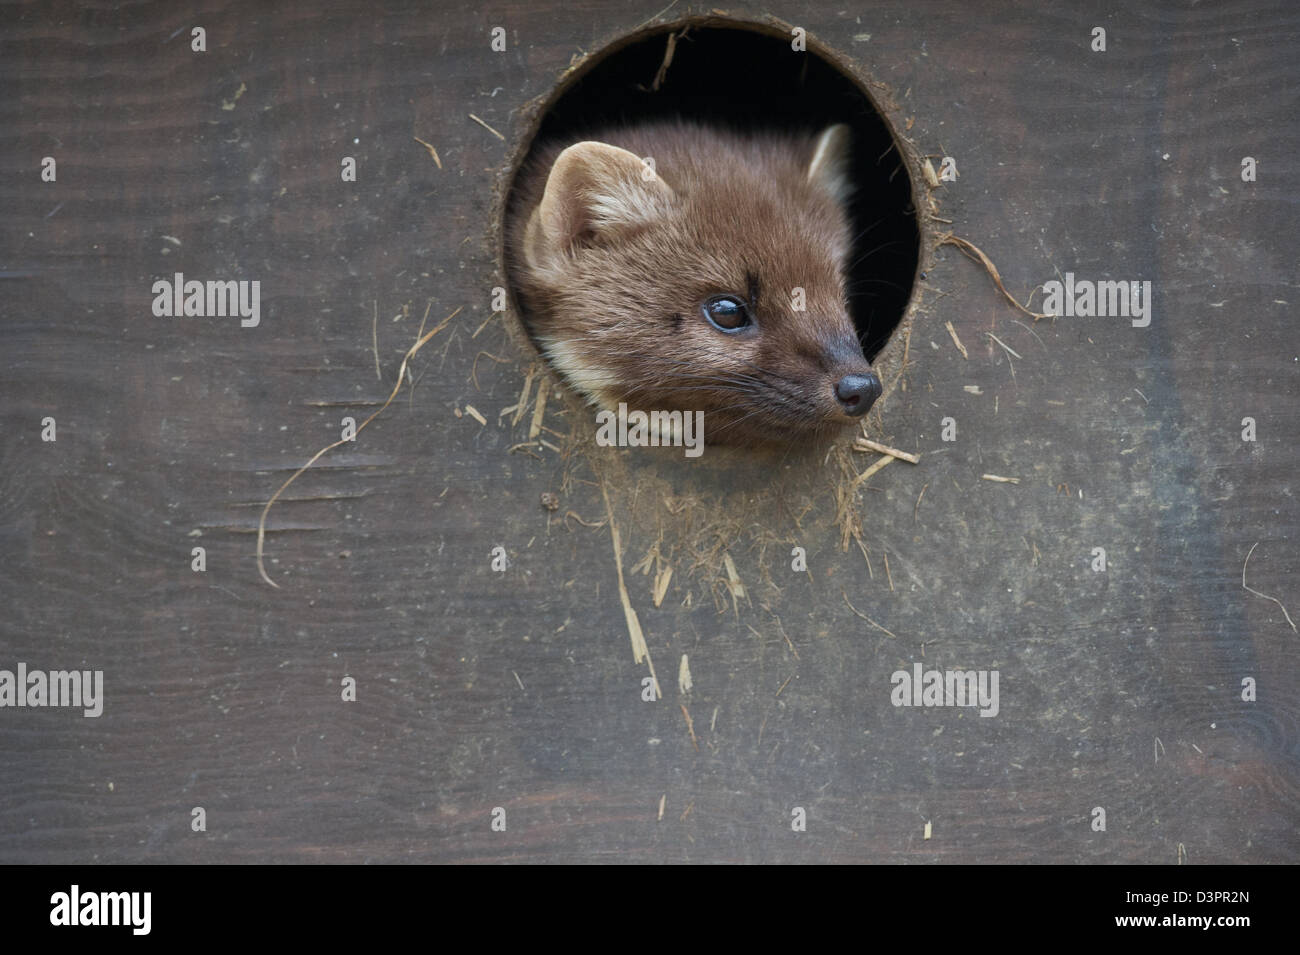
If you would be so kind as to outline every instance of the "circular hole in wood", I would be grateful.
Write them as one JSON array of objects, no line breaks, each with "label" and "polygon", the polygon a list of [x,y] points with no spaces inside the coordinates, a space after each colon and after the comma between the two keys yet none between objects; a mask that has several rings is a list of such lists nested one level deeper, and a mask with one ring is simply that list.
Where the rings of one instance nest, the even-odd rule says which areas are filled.
[{"label": "circular hole in wood", "polygon": [[[548,147],[585,140],[601,129],[675,118],[740,132],[781,131],[815,133],[839,122],[851,128],[849,176],[853,188],[847,207],[853,241],[846,265],[849,313],[866,358],[873,362],[900,324],[911,302],[921,258],[921,234],[914,202],[913,164],[864,84],[842,57],[808,37],[805,52],[792,49],[792,35],[775,26],[704,16],[644,30],[614,42],[567,75],[550,97],[536,104],[531,134],[520,144],[502,208],[506,276],[512,278],[510,235],[512,216],[519,214],[516,185]],[[531,337],[528,306],[513,281],[511,289]],[[737,228],[763,228],[763,223],[737,223]]]}]

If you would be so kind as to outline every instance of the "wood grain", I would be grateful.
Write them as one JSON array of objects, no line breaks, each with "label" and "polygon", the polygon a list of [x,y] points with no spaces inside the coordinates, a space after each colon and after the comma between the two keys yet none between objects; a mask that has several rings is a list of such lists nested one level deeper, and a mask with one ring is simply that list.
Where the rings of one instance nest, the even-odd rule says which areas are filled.
[{"label": "wood grain", "polygon": [[[1300,862],[1300,654],[1278,607],[1241,589],[1241,563],[1254,542],[1249,584],[1297,612],[1296,199],[1300,150],[1290,82],[1300,45],[1300,9],[1245,0],[1210,7],[1012,4],[977,14],[964,3],[802,4],[800,25],[884,84],[919,153],[955,156],[961,178],[937,191],[942,216],[991,257],[1016,296],[1060,274],[1154,282],[1152,326],[1099,317],[1025,324],[956,248],[932,249],[903,381],[872,418],[873,437],[922,456],[877,473],[859,493],[872,574],[858,548],[839,550],[835,458],[805,450],[776,461],[706,455],[698,468],[671,456],[508,453],[529,427],[498,413],[515,402],[533,357],[502,315],[483,325],[499,275],[491,217],[525,104],[549,92],[570,63],[652,18],[665,4],[353,4],[336,0],[314,9],[224,1],[190,12],[42,2],[0,9],[0,317],[0,668],[103,669],[107,701],[98,720],[64,710],[0,709],[0,862],[433,861],[443,862],[1174,862],[1181,842],[1191,863]],[[750,600],[715,602],[722,566],[698,566],[686,541],[664,538],[676,572],[661,608],[636,564],[674,519],[665,498],[699,501],[697,522],[734,521],[731,555]],[[419,354],[414,392],[291,487],[269,521],[268,564],[283,590],[260,583],[252,556],[258,510],[286,476],[385,398],[427,307],[430,326],[461,305],[466,310]],[[262,323],[153,317],[151,282],[173,275],[261,280]],[[890,673],[913,665],[999,670],[1001,713],[892,707]],[[619,604],[608,530],[562,518],[602,519],[601,480],[618,491],[628,588],[665,688],[664,700],[644,703]],[[553,393],[543,422],[560,436],[592,425]],[[682,697],[669,675],[686,652],[695,688]],[[789,573],[790,544],[806,547],[811,576]],[[892,639],[853,615],[842,595],[898,637]],[[1241,157],[1259,159],[1259,182],[1240,181]],[[190,51],[190,27],[207,28],[208,52]],[[342,157],[357,158],[358,181],[339,181]],[[40,181],[43,156],[58,159],[58,182]],[[507,28],[507,52],[488,49],[494,25]],[[489,568],[497,544],[512,560],[504,575]],[[190,571],[193,546],[207,548],[207,572]],[[1095,25],[1108,32],[1106,53],[1088,50]],[[1092,547],[1106,548],[1108,572],[1090,570]],[[57,419],[58,441],[39,440],[43,417]],[[1256,419],[1259,441],[1241,441],[1242,417]],[[190,831],[193,807],[206,808],[207,832]],[[345,676],[358,680],[357,702],[340,701]],[[979,481],[983,472],[1020,477],[1019,486]],[[790,831],[794,807],[808,811],[807,832]],[[947,320],[970,349],[967,361],[952,347]],[[957,419],[958,441],[939,438],[945,416]],[[538,505],[542,491],[561,493],[556,514]],[[1095,806],[1106,808],[1107,831],[1089,828]],[[1257,701],[1240,700],[1245,677],[1258,681]],[[707,9],[678,3],[662,22]],[[383,378],[374,378],[372,309]],[[471,403],[489,424],[454,414]]]}]

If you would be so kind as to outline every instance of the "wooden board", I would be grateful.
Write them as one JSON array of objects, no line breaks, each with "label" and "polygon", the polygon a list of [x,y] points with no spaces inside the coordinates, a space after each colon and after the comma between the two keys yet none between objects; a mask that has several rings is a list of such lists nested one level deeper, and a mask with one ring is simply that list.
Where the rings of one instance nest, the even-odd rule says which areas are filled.
[{"label": "wooden board", "polygon": [[[775,459],[709,453],[699,460],[590,447],[591,419],[552,390],[540,421],[559,452],[528,442],[533,412],[511,415],[534,356],[491,301],[500,277],[493,217],[532,102],[618,36],[708,9],[664,4],[329,4],[315,11],[232,1],[191,13],[28,2],[0,10],[0,192],[6,217],[0,240],[0,668],[103,670],[104,713],[0,707],[0,862],[469,861],[1177,862],[1300,862],[1299,639],[1268,593],[1297,615],[1295,185],[1300,152],[1291,89],[1300,11],[1250,0],[1206,7],[1016,4],[974,14],[969,4],[885,2],[860,8],[804,3],[799,26],[858,65],[919,154],[954,157],[961,178],[934,191],[922,290],[909,332],[886,351],[890,394],[868,421],[874,437],[922,456],[873,474],[841,510],[845,460],[859,474],[876,455],[804,451]],[[983,269],[935,239],[947,228],[986,251],[1017,298],[1056,276],[1152,282],[1153,320],[1067,317],[1036,322],[1009,307]],[[998,671],[999,712],[893,706],[890,675],[914,666]],[[174,275],[261,282],[261,319],[154,317],[152,282]],[[253,561],[260,508],[312,454],[384,403],[416,335],[461,310],[410,362],[414,388],[290,487],[267,520],[268,587]],[[644,703],[614,565],[609,515],[619,527],[623,578],[664,694]],[[638,565],[655,544],[674,573],[660,607]],[[790,571],[791,547],[805,547],[810,573]],[[1258,182],[1241,181],[1245,156],[1258,159]],[[731,6],[730,16],[765,19],[767,9]],[[356,158],[357,181],[340,180],[343,157]],[[191,50],[191,28],[206,29],[206,53]],[[505,28],[507,50],[490,50],[492,27]],[[1089,49],[1095,26],[1106,28],[1106,52]],[[694,688],[678,687],[686,653]]]}]

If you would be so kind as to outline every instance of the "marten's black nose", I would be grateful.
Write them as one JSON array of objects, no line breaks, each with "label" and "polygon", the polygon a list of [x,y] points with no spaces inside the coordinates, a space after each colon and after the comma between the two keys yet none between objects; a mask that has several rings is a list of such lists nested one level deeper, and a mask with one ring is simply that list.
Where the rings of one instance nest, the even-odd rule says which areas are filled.
[{"label": "marten's black nose", "polygon": [[883,394],[883,386],[875,373],[846,375],[837,382],[834,387],[835,394],[840,403],[845,414],[856,417],[866,414],[873,404]]}]

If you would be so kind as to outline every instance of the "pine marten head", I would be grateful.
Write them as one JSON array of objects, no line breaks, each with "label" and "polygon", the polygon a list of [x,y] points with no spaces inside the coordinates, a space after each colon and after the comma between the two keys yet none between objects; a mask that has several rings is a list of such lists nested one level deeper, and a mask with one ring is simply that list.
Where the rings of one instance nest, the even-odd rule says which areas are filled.
[{"label": "pine marten head", "polygon": [[846,269],[852,243],[847,216],[849,129],[835,124],[814,135],[764,133],[746,136],[678,122],[619,129],[566,146],[540,150],[519,179],[507,221],[507,261],[531,336],[569,385],[600,407],[704,411],[705,434],[711,443],[782,442],[825,432],[863,416],[882,392],[881,382],[865,358],[847,306]]}]

